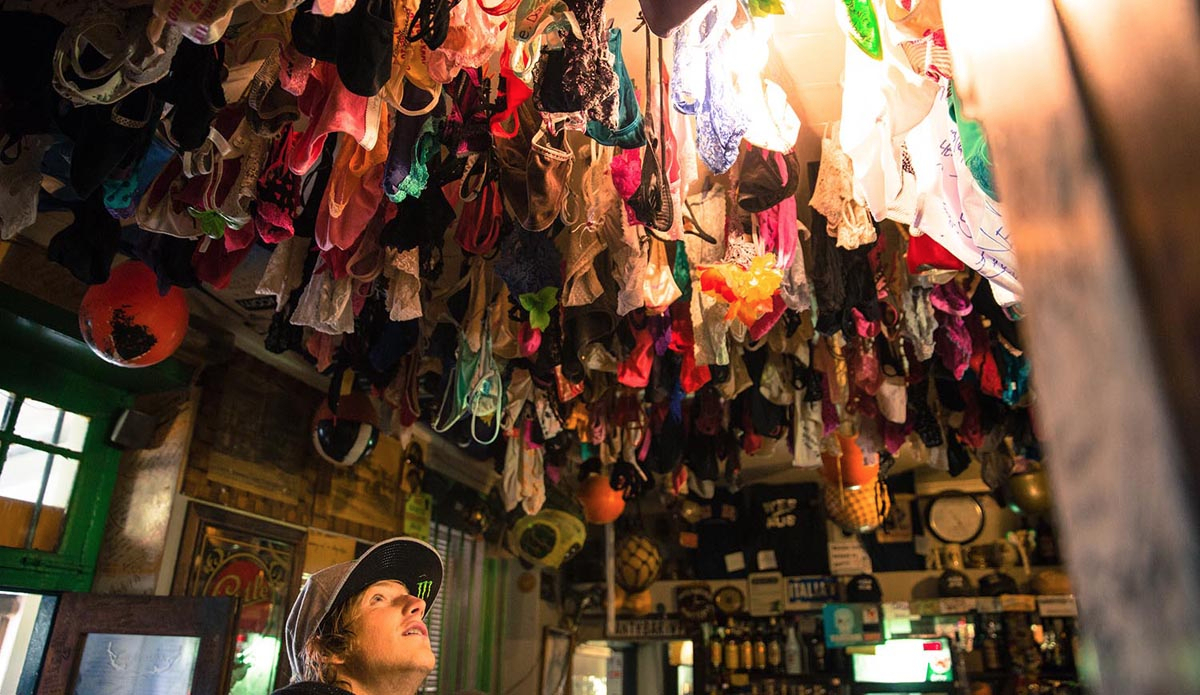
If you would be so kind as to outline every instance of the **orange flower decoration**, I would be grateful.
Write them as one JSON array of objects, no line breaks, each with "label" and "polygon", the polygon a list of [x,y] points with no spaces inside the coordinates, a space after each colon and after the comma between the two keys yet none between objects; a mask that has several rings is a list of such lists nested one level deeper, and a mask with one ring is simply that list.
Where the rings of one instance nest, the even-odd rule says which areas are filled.
[{"label": "orange flower decoration", "polygon": [[730,306],[724,320],[729,321],[735,317],[748,327],[773,309],[773,297],[778,291],[782,278],[781,272],[776,266],[776,258],[773,252],[755,256],[746,269],[735,263],[721,263],[699,267],[702,292],[727,302]]}]

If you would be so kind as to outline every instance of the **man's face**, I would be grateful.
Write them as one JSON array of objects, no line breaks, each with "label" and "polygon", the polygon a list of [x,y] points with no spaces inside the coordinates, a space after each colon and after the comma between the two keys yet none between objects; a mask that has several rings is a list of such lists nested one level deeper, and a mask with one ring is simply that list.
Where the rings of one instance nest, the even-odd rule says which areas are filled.
[{"label": "man's face", "polygon": [[353,647],[342,670],[350,677],[369,678],[385,677],[405,672],[426,675],[435,667],[435,659],[423,619],[426,606],[424,601],[412,595],[403,583],[391,579],[372,584],[354,598],[358,615],[350,625],[355,634]]}]

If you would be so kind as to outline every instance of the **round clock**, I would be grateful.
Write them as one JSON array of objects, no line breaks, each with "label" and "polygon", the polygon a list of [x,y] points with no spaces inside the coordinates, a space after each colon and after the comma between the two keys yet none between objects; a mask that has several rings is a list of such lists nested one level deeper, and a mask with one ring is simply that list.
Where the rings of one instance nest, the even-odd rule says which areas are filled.
[{"label": "round clock", "polygon": [[933,536],[945,543],[967,544],[978,537],[984,528],[985,518],[983,505],[973,496],[964,492],[948,491],[940,494],[931,501],[926,510],[926,524]]},{"label": "round clock", "polygon": [[742,610],[744,603],[744,596],[741,590],[734,586],[728,585],[718,590],[713,597],[713,602],[722,613],[727,615],[737,613]]}]

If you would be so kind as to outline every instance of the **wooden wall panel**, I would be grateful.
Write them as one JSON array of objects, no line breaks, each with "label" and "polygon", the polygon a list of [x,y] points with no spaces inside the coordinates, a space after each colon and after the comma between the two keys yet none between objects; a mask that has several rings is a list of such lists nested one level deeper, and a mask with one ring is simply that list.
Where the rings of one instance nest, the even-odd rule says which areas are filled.
[{"label": "wooden wall panel", "polygon": [[183,482],[184,495],[297,525],[308,526],[312,520],[314,493],[321,464],[310,443],[311,418],[321,394],[241,352],[227,364],[207,368],[200,382],[203,390],[193,443]]},{"label": "wooden wall panel", "polygon": [[[968,114],[982,120],[990,140],[1006,220],[1018,256],[1028,315],[1025,321],[1038,400],[1035,408],[1046,449],[1064,550],[1079,602],[1082,624],[1098,659],[1099,678],[1090,684],[1097,695],[1200,693],[1195,657],[1200,651],[1200,578],[1195,501],[1187,496],[1188,461],[1181,429],[1197,433],[1195,364],[1182,368],[1169,353],[1182,350],[1194,360],[1198,346],[1184,337],[1200,304],[1195,242],[1173,255],[1145,235],[1165,235],[1164,225],[1188,235],[1195,203],[1181,204],[1174,186],[1162,183],[1163,174],[1195,177],[1196,157],[1190,156],[1190,173],[1178,171],[1182,155],[1157,156],[1177,119],[1162,99],[1168,92],[1191,104],[1192,125],[1181,130],[1194,133],[1197,89],[1186,96],[1169,71],[1143,71],[1148,56],[1179,37],[1167,24],[1196,21],[1195,10],[1178,1],[1152,7],[1112,0],[1075,4],[1095,22],[1113,29],[1101,47],[1074,53],[1051,0],[1015,0],[1003,4],[948,0],[942,6],[956,77]],[[1114,61],[1127,62],[1121,97],[1111,94],[1100,105],[1088,87]],[[1157,232],[1148,232],[1126,207],[1131,196],[1156,209]],[[1177,300],[1190,303],[1189,313],[1170,317],[1160,291],[1169,282],[1184,292]],[[1112,138],[1130,134],[1128,117],[1141,119],[1137,128],[1162,131],[1115,146]],[[1114,28],[1111,21],[1127,12],[1144,14],[1143,20]],[[1174,407],[1172,393],[1189,393],[1193,408]],[[1150,168],[1159,172],[1131,189],[1129,180]],[[1186,330],[1165,325],[1171,320],[1191,322]],[[1156,107],[1130,106],[1148,95]],[[1195,85],[1196,71],[1181,82]],[[1149,150],[1129,150],[1138,141]]]},{"label": "wooden wall panel", "polygon": [[98,558],[92,591],[96,593],[135,595],[153,595],[165,550],[162,541],[166,538],[172,506],[181,473],[187,461],[200,394],[199,389],[141,396],[135,403],[136,409],[166,417],[162,441],[148,449],[128,451],[122,456],[105,529],[102,550]]}]

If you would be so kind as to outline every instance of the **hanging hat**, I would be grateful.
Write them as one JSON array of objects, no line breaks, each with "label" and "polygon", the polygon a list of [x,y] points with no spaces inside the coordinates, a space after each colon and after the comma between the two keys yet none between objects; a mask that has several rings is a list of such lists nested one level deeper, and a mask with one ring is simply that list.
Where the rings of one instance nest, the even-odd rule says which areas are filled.
[{"label": "hanging hat", "polygon": [[999,596],[1003,594],[1012,594],[1019,593],[1019,587],[1017,581],[1010,575],[1000,572],[995,572],[984,576],[979,579],[979,594],[982,596]]},{"label": "hanging hat", "polygon": [[848,580],[846,588],[846,601],[853,603],[879,603],[882,599],[882,590],[876,578],[872,574],[863,573],[852,577]]},{"label": "hanging hat", "polygon": [[941,574],[938,580],[938,596],[947,598],[973,596],[975,591],[968,576],[960,571],[952,569],[948,569]]},{"label": "hanging hat", "polygon": [[707,0],[640,0],[642,15],[651,32],[660,37],[668,37],[680,26],[707,4]]}]

